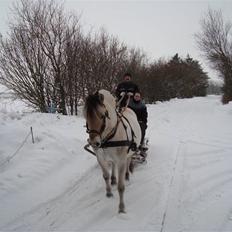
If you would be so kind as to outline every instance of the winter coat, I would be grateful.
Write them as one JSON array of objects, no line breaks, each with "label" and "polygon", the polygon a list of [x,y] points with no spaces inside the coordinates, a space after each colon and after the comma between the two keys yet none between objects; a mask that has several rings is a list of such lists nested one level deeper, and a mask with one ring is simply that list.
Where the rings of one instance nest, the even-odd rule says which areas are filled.
[{"label": "winter coat", "polygon": [[148,118],[147,108],[145,104],[141,101],[136,102],[138,101],[131,100],[129,104],[129,107],[136,113],[138,121],[140,122],[138,123],[142,123],[146,126],[144,127],[147,128],[147,116]]},{"label": "winter coat", "polygon": [[120,83],[119,83],[116,89],[116,95],[118,99],[120,99],[120,95],[122,92],[126,92],[126,93],[130,92],[134,94],[134,93],[139,91],[139,88],[138,87],[134,82],[130,81],[124,81]]}]

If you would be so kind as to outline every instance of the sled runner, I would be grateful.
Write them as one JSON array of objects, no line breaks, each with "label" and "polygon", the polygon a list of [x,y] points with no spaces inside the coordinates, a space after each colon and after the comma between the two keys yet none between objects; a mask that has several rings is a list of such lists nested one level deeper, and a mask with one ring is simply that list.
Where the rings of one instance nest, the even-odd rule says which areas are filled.
[{"label": "sled runner", "polygon": [[147,159],[148,149],[149,148],[148,143],[149,142],[148,138],[145,138],[143,143],[142,146],[139,147],[139,151],[137,151],[133,154],[132,159],[132,160],[134,163],[135,164],[146,164],[147,162],[146,157]]}]

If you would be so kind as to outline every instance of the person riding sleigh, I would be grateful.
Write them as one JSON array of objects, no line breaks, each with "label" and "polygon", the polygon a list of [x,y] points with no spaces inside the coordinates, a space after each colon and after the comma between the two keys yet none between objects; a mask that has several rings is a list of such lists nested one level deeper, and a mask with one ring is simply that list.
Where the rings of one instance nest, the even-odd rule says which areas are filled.
[{"label": "person riding sleigh", "polygon": [[120,83],[119,83],[116,89],[116,96],[118,101],[120,101],[119,104],[119,108],[126,107],[128,107],[132,109],[135,113],[141,129],[142,135],[140,146],[141,153],[139,154],[143,157],[146,158],[146,151],[147,149],[144,142],[147,126],[147,119],[148,117],[147,108],[143,101],[142,102],[141,93],[137,85],[132,81],[131,80],[132,77],[130,73],[126,73],[125,75],[124,73],[124,79],[125,80]]}]

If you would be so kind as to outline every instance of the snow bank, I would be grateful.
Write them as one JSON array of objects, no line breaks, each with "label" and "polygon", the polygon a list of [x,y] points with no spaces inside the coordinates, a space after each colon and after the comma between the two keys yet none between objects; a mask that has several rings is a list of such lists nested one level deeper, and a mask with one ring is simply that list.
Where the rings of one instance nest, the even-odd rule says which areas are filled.
[{"label": "snow bank", "polygon": [[[95,158],[82,149],[87,139],[84,126],[85,122],[82,117],[69,117],[53,114],[27,113],[32,111],[19,101],[0,95],[0,231],[7,231],[152,231],[227,231],[232,230],[231,196],[232,192],[232,155],[232,126],[231,122],[232,110],[232,104],[221,105],[220,97],[212,96],[189,99],[175,99],[168,102],[148,105],[149,123],[147,134],[150,140],[150,147],[147,165],[137,167],[126,187],[125,199],[127,211],[126,215],[117,215],[117,209],[118,197],[116,187],[114,191],[114,199],[105,199],[104,180]],[[26,139],[32,125],[36,142],[32,144],[30,136]],[[9,162],[4,163],[20,146],[25,139],[24,145]]]}]

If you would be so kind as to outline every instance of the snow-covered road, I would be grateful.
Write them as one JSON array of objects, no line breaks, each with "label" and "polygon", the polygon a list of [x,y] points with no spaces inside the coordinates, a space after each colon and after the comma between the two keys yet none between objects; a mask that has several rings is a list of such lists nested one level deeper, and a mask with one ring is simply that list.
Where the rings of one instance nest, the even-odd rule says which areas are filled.
[{"label": "snow-covered road", "polygon": [[127,214],[117,214],[118,194],[115,186],[113,199],[105,198],[104,182],[101,172],[94,157],[87,153],[83,149],[87,136],[83,127],[85,121],[80,117],[67,117],[48,114],[14,112],[14,107],[8,108],[0,102],[0,164],[10,156],[18,147],[32,125],[35,136],[35,145],[28,139],[26,143],[12,160],[0,167],[0,231],[147,231],[232,231],[232,206],[231,202],[232,188],[232,125],[231,121],[232,113],[232,104],[222,106],[219,97],[210,96],[205,98],[182,99],[148,106],[149,118],[149,126],[147,134],[150,140],[150,146],[147,165],[138,166],[126,185],[125,198]]}]

